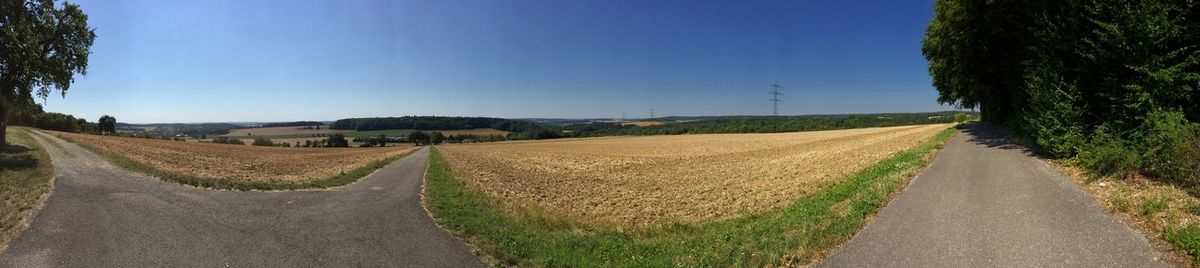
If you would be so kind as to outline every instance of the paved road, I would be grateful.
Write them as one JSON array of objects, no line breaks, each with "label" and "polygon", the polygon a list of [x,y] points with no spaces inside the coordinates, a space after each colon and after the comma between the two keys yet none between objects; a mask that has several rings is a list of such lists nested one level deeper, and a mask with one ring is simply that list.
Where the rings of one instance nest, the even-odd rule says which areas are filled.
[{"label": "paved road", "polygon": [[94,154],[57,138],[38,133],[33,135],[51,155],[59,176],[52,194],[29,228],[18,237],[0,257],[0,267],[342,267],[346,266],[389,267],[479,267],[483,265],[463,244],[436,226],[421,207],[419,195],[429,149],[422,149],[349,186],[327,191],[271,192],[248,192],[201,189],[162,181],[116,169]]},{"label": "paved road", "polygon": [[1000,131],[985,125],[970,125],[951,140],[929,168],[915,178],[906,190],[881,211],[876,219],[844,246],[819,265],[823,267],[1145,267],[1167,266],[1160,262],[1144,237],[1107,213],[1099,203],[1047,164],[1030,156],[1023,148],[1010,143]]}]

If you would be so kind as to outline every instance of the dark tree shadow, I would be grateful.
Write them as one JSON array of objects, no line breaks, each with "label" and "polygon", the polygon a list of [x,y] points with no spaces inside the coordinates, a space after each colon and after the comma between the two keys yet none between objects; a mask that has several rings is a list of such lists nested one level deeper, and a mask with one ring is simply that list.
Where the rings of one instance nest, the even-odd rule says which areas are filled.
[{"label": "dark tree shadow", "polygon": [[956,127],[970,136],[969,142],[984,145],[990,148],[995,148],[1009,150],[1020,150],[1026,154],[1036,156],[1045,156],[1036,146],[1009,133],[1005,130],[999,127],[990,124],[977,122],[970,122],[972,123],[961,124]]},{"label": "dark tree shadow", "polygon": [[15,145],[8,145],[4,146],[0,146],[0,171],[11,171],[27,169],[36,167],[38,164],[38,160],[33,156],[32,149],[23,146]]}]

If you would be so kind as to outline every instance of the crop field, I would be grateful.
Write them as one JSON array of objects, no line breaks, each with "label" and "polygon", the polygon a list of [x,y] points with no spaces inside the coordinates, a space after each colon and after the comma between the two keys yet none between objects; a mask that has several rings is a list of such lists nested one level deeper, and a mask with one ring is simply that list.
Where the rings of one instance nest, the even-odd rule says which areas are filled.
[{"label": "crop field", "polygon": [[438,146],[456,176],[469,186],[480,190],[512,210],[530,206],[593,222],[628,224],[648,224],[668,221],[691,222],[728,218],[747,212],[756,212],[784,206],[789,202],[835,183],[852,173],[926,140],[950,126],[946,124],[767,134],[720,134],[597,138],[453,145]]},{"label": "crop field", "polygon": [[202,178],[212,178],[248,182],[287,183],[300,183],[323,179],[367,165],[377,160],[404,154],[418,147],[404,146],[377,148],[288,148],[185,142],[56,132],[52,133],[103,153],[116,155],[172,173]]}]

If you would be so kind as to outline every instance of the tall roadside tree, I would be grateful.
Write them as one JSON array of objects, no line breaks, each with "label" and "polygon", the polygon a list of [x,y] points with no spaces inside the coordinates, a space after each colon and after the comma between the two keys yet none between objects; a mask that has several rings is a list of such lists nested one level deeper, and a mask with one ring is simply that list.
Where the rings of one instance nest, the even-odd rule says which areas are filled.
[{"label": "tall roadside tree", "polygon": [[7,125],[7,115],[11,108],[26,107],[33,102],[34,96],[46,98],[54,91],[58,91],[64,97],[76,74],[85,74],[91,47],[96,36],[93,29],[87,25],[87,16],[77,5],[65,2],[60,4],[53,0],[0,0],[0,145],[6,145],[6,138],[3,130]]}]

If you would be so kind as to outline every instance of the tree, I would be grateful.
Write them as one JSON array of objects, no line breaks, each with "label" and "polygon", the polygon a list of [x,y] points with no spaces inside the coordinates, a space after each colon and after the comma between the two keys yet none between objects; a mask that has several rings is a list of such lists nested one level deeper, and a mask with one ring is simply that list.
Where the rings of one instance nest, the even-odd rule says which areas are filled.
[{"label": "tree", "polygon": [[[0,2],[0,130],[6,127],[9,107],[27,105],[33,103],[33,96],[47,98],[51,92],[57,90],[64,97],[74,79],[74,74],[86,75],[89,54],[96,35],[87,22],[87,16],[76,4],[66,3],[57,8],[55,0],[5,0]],[[0,146],[7,144],[4,131],[0,131]]]},{"label": "tree", "polygon": [[349,147],[348,142],[343,134],[337,133],[330,135],[327,139],[327,143],[328,147]]},{"label": "tree", "polygon": [[409,134],[409,138],[414,144],[419,146],[420,145],[428,143],[429,136],[425,133],[420,131],[414,131]]},{"label": "tree", "polygon": [[439,144],[443,142],[446,138],[441,132],[433,132],[433,133],[430,137],[430,142],[433,144]]},{"label": "tree", "polygon": [[386,142],[387,136],[382,133],[378,135],[376,139],[379,147],[386,147]]},{"label": "tree", "polygon": [[98,121],[99,126],[101,134],[115,133],[116,132],[115,128],[116,122],[116,118],[108,115],[102,115]]}]

